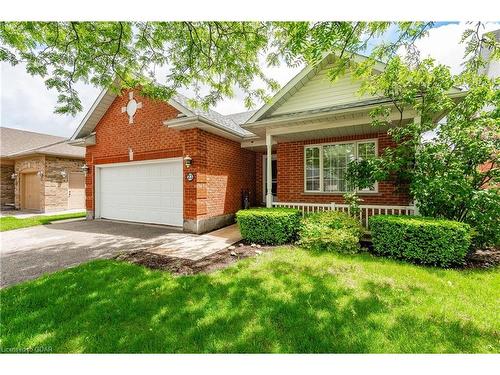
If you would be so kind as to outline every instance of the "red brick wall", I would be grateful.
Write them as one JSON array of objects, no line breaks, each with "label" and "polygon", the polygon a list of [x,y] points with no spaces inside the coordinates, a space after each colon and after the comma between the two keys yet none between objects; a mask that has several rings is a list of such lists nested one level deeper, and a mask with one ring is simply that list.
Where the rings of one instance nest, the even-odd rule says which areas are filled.
[{"label": "red brick wall", "polygon": [[180,131],[169,129],[163,125],[163,121],[176,117],[179,112],[174,108],[166,103],[141,97],[136,90],[134,97],[137,101],[143,103],[143,108],[137,110],[133,124],[129,124],[127,113],[121,113],[121,108],[126,106],[129,100],[127,92],[116,98],[102,118],[96,127],[96,145],[86,147],[86,162],[89,169],[86,179],[86,206],[88,210],[94,210],[94,165],[99,164],[123,162],[129,161],[128,150],[132,149],[134,153],[134,161],[174,157],[179,157],[183,155],[182,138]]},{"label": "red brick wall", "polygon": [[207,198],[206,203],[207,212],[206,216],[212,216],[233,213],[241,208],[241,193],[243,189],[249,191],[251,205],[255,204],[256,189],[255,176],[255,152],[241,148],[241,144],[209,133],[205,133],[206,141],[207,158],[206,177],[206,194]]},{"label": "red brick wall", "polygon": [[[368,135],[330,138],[296,142],[278,143],[277,152],[278,184],[278,201],[285,202],[303,202],[328,203],[332,202],[343,203],[343,198],[341,193],[328,193],[318,194],[304,193],[304,145],[309,144],[313,144],[378,138],[378,151],[380,155],[386,147],[394,147],[395,144],[390,137],[385,133],[375,133]],[[396,185],[391,181],[379,181],[378,186],[378,193],[360,193],[360,196],[363,200],[362,204],[370,204],[405,205],[409,204],[410,199],[406,193],[396,191]],[[262,183],[262,165],[256,169],[257,173],[257,181],[261,181],[259,187]]]},{"label": "red brick wall", "polygon": [[206,179],[204,174],[206,166],[206,155],[205,138],[199,129],[189,129],[181,132],[182,136],[184,151],[184,156],[189,155],[192,159],[192,164],[188,169],[184,164],[184,177],[188,172],[192,172],[196,176],[194,180],[190,182],[184,178],[184,219],[195,219],[199,216],[206,215],[206,209],[205,198],[203,191],[205,188]]},{"label": "red brick wall", "polygon": [[179,112],[165,102],[155,101],[141,97],[135,91],[134,96],[137,101],[143,103],[143,108],[138,109],[134,117],[134,124],[129,124],[127,115],[120,110],[128,101],[128,94],[117,97],[96,127],[96,145],[87,147],[86,162],[89,169],[86,180],[86,205],[88,210],[94,210],[94,164],[129,162],[128,149],[132,148],[134,155],[134,161],[164,158],[190,156],[194,161],[189,169],[184,166],[184,176],[189,172],[193,172],[197,178],[189,183],[184,177],[184,219],[203,218],[233,213],[240,208],[241,190],[246,189],[251,192],[252,204],[255,197],[255,157],[253,152],[242,149],[239,143],[196,129],[180,131],[169,129],[163,125],[163,121],[177,116]]}]

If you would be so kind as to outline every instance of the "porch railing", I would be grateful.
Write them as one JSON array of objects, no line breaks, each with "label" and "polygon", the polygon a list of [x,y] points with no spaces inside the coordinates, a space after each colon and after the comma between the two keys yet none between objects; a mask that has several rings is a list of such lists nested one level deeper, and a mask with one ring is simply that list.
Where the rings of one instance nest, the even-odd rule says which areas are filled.
[{"label": "porch railing", "polygon": [[[360,211],[358,215],[360,223],[366,228],[369,229],[369,217],[372,216],[381,214],[400,215],[419,215],[416,206],[368,205],[359,205]],[[350,208],[348,204],[326,203],[328,204],[316,203],[272,202],[273,207],[285,207],[298,209],[304,215],[311,213],[326,211],[341,211],[350,214]]]}]

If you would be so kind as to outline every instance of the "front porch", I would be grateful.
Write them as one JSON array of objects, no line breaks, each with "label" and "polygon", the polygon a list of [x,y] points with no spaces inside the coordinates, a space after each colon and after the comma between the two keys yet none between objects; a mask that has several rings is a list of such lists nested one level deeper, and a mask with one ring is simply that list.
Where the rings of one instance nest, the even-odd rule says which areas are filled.
[{"label": "front porch", "polygon": [[[397,146],[387,131],[398,122],[418,121],[415,114],[408,112],[402,119],[394,109],[388,117],[386,125],[375,128],[371,125],[370,111],[381,103],[371,103],[353,108],[344,108],[316,113],[307,113],[273,117],[245,125],[249,129],[256,134],[256,138],[243,142],[241,146],[257,152],[256,174],[257,180],[257,197],[261,196],[266,207],[292,207],[298,209],[304,214],[329,210],[342,211],[348,213],[350,209],[344,200],[344,193],[353,190],[348,187],[346,176],[349,161],[379,156],[387,148]],[[370,216],[381,214],[408,215],[417,215],[418,211],[411,200],[406,189],[394,180],[377,181],[371,188],[355,190],[361,200],[359,221],[368,230]]]}]

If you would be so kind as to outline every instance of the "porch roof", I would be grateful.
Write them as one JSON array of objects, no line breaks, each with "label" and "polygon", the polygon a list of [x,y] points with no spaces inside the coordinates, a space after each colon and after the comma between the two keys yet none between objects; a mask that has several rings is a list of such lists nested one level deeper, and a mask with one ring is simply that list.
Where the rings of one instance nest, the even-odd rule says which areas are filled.
[{"label": "porch roof", "polygon": [[[386,131],[400,121],[407,123],[419,115],[413,110],[407,110],[401,115],[391,101],[386,98],[375,98],[356,103],[345,104],[307,111],[286,114],[279,116],[275,116],[252,123],[248,123],[241,125],[256,135],[255,137],[242,141],[242,147],[258,150],[264,150],[266,134],[271,135],[274,141],[293,141],[370,134]],[[373,127],[370,113],[373,109],[380,106],[391,108],[391,113],[388,119],[388,125]],[[460,100],[466,93],[466,91],[450,93],[450,97],[454,100]],[[442,119],[447,113],[436,113],[433,120],[436,122]]]}]

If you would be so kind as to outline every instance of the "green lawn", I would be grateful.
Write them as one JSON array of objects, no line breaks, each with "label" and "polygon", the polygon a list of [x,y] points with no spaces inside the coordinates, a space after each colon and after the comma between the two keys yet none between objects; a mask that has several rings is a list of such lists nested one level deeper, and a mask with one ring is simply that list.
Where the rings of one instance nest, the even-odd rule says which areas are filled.
[{"label": "green lawn", "polygon": [[36,216],[25,218],[17,218],[13,216],[0,217],[0,231],[5,231],[28,227],[50,223],[54,221],[68,219],[85,217],[86,213],[84,212],[79,212],[77,213],[73,213],[54,215],[50,215]]},{"label": "green lawn", "polygon": [[49,347],[55,352],[339,352],[500,352],[500,269],[467,271],[430,269],[374,257],[368,254],[349,256],[310,253],[300,249],[282,249],[240,262],[234,266],[212,274],[174,277],[167,273],[117,261],[99,260],[0,291],[1,313],[0,349]]}]

